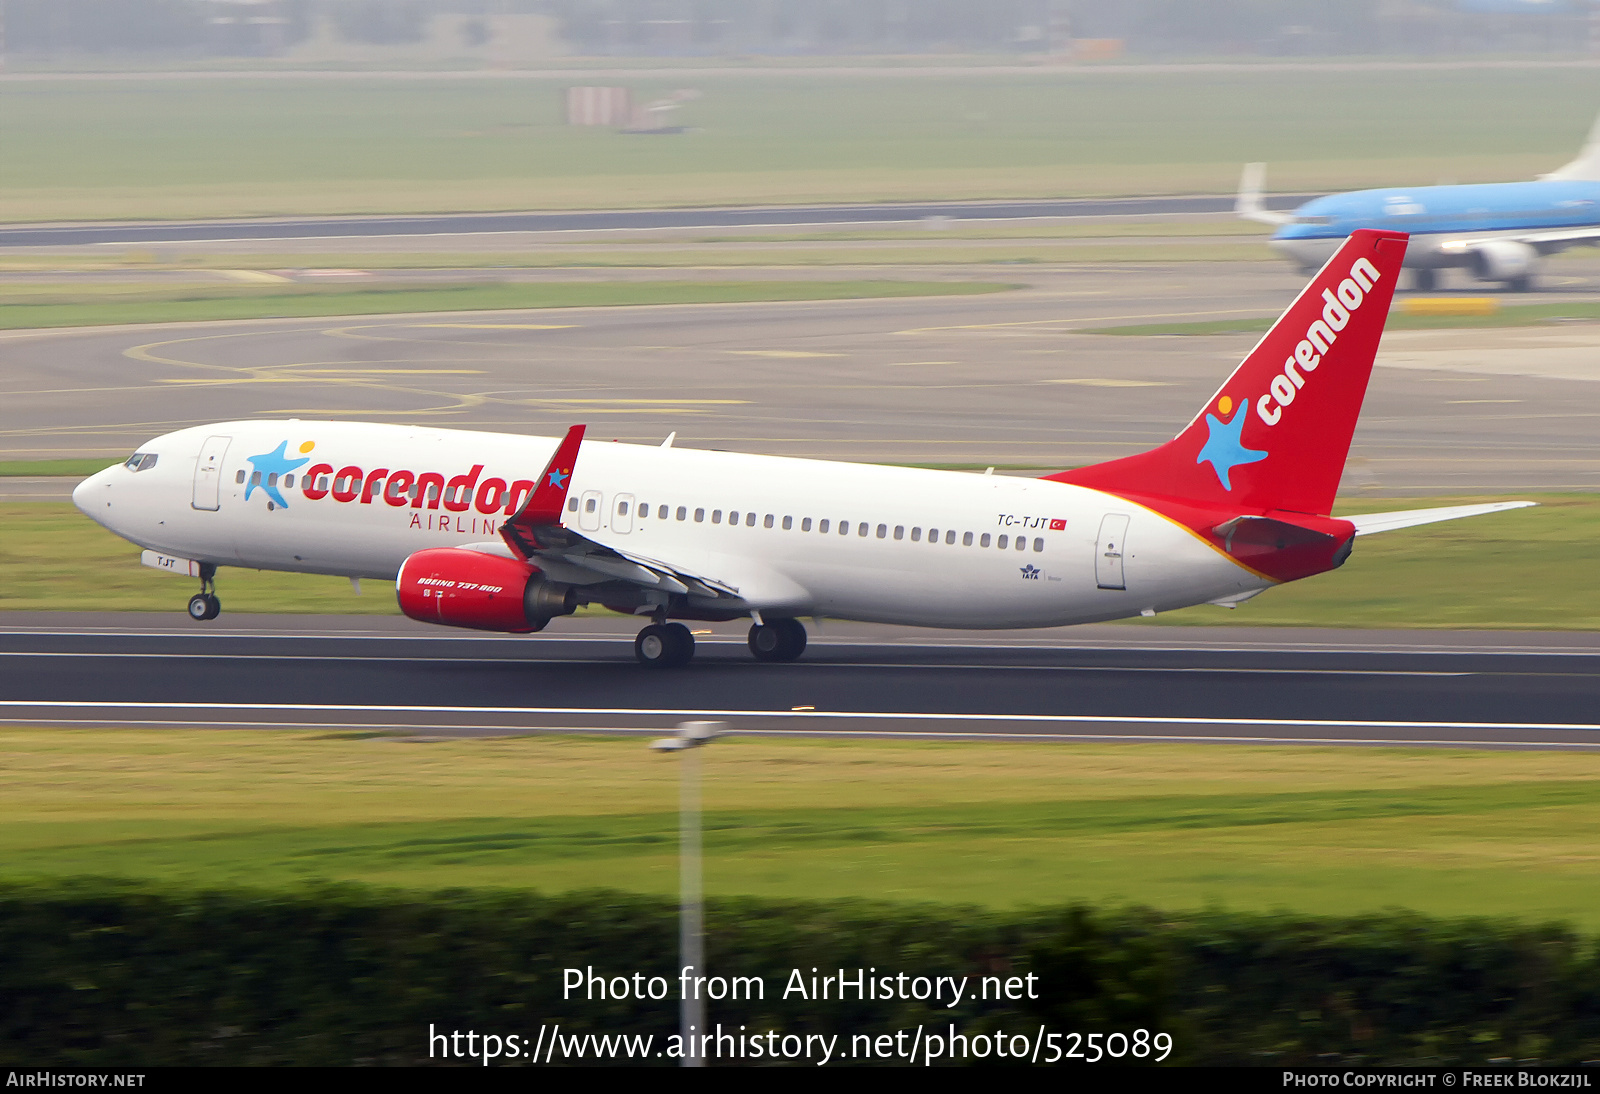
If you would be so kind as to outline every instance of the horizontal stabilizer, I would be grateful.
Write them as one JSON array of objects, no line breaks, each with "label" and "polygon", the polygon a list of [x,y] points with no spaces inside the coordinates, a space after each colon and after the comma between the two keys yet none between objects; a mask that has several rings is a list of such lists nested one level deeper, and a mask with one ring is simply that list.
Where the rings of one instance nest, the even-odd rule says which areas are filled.
[{"label": "horizontal stabilizer", "polygon": [[1355,525],[1357,536],[1508,510],[1534,506],[1537,502],[1525,501],[1512,501],[1370,514],[1345,518]]}]

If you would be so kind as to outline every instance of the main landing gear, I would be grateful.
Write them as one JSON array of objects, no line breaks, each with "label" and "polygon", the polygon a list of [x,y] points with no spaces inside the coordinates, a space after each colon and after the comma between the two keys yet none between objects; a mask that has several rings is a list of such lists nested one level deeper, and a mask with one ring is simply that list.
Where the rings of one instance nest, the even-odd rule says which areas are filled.
[{"label": "main landing gear", "polygon": [[693,658],[695,647],[694,639],[688,628],[679,623],[653,623],[640,631],[635,640],[636,657],[643,667],[665,669],[686,665]]},{"label": "main landing gear", "polygon": [[786,662],[795,660],[801,655],[807,645],[807,635],[804,627],[798,620],[787,618],[752,625],[748,638],[749,649],[756,659],[765,662]]},{"label": "main landing gear", "polygon": [[201,564],[200,571],[202,585],[201,592],[192,597],[188,604],[188,613],[195,621],[205,621],[217,618],[221,609],[220,601],[216,595],[214,582],[216,567],[211,564]]}]

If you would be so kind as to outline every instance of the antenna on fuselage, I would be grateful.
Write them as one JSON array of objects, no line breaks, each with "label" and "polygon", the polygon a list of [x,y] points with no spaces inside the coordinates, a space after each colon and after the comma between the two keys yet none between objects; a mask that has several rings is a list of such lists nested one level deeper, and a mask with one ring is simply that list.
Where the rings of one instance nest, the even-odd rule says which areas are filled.
[{"label": "antenna on fuselage", "polygon": [[669,433],[660,446],[663,449],[672,448],[676,436],[676,432],[674,431]]}]

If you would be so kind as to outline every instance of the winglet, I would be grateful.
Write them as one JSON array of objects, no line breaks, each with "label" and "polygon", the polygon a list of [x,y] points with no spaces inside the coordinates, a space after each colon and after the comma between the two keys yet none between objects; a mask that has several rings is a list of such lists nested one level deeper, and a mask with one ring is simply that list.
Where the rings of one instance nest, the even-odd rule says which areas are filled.
[{"label": "winglet", "polygon": [[1265,174],[1265,163],[1256,162],[1246,164],[1243,169],[1235,204],[1235,212],[1240,218],[1274,226],[1281,226],[1292,222],[1295,217],[1291,214],[1269,210],[1265,207],[1262,190]]},{"label": "winglet", "polygon": [[538,530],[542,527],[560,526],[573,471],[586,426],[575,425],[570,428],[537,481],[537,485],[515,514],[502,524],[501,535],[511,547],[525,557],[540,546]]}]

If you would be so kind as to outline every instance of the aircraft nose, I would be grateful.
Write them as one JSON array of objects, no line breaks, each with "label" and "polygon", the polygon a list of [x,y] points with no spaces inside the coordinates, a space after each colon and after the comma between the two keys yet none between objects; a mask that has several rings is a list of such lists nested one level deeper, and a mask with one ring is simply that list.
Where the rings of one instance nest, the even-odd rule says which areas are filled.
[{"label": "aircraft nose", "polygon": [[72,491],[72,500],[76,508],[91,518],[99,519],[99,515],[96,511],[97,506],[103,509],[108,489],[107,477],[111,469],[98,473],[80,482]]}]

